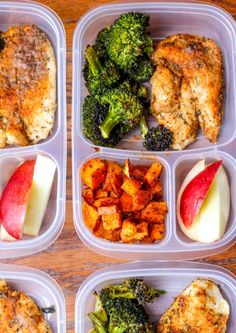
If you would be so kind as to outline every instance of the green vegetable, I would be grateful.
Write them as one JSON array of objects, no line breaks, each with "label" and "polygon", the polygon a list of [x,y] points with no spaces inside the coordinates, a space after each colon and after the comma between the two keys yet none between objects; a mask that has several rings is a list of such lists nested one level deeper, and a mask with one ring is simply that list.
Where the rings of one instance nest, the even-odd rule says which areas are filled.
[{"label": "green vegetable", "polygon": [[94,96],[99,96],[106,92],[107,89],[113,87],[118,84],[121,78],[119,71],[111,60],[107,60],[101,61],[97,54],[93,46],[88,46],[86,52],[86,62],[83,71],[83,73],[86,85],[90,94]]},{"label": "green vegetable", "polygon": [[149,16],[141,13],[134,12],[130,12],[120,16],[114,23],[111,27],[108,35],[109,37],[107,45],[107,52],[109,56],[119,68],[120,68],[124,71],[127,71],[131,69],[136,67],[138,58],[146,54],[149,55],[153,52],[152,44],[152,40],[149,34],[147,34],[146,29],[149,23]]},{"label": "green vegetable", "polygon": [[103,122],[99,127],[104,138],[109,138],[110,134],[114,127],[120,124],[122,128],[124,133],[127,133],[131,130],[135,128],[138,124],[143,111],[143,106],[141,102],[137,96],[133,92],[126,88],[126,84],[122,84],[116,88],[110,90],[101,97],[101,101],[103,105],[109,105],[109,111],[107,116]]},{"label": "green vegetable", "polygon": [[130,68],[132,69],[128,70],[129,77],[133,80],[137,82],[144,82],[149,80],[154,72],[155,68],[153,63],[152,60],[146,57],[140,57],[138,60],[136,65],[135,68]]},{"label": "green vegetable", "polygon": [[173,141],[173,133],[163,126],[159,125],[160,126],[153,127],[150,129],[148,129],[146,121],[144,117],[143,116],[140,120],[140,128],[144,141],[143,140],[143,145],[147,150],[152,151],[164,151],[168,149],[171,145]]},{"label": "green vegetable", "polygon": [[86,96],[84,102],[82,112],[82,122],[83,132],[86,137],[94,144],[98,146],[113,147],[119,143],[123,137],[124,133],[123,128],[119,125],[115,126],[111,132],[109,138],[106,139],[102,137],[99,127],[103,122],[106,117],[107,117],[109,108],[107,105],[102,105],[97,101],[95,97],[91,96]]},{"label": "green vegetable", "polygon": [[100,31],[97,36],[96,39],[94,46],[94,48],[97,54],[100,58],[104,58],[103,57],[107,58],[107,55],[106,50],[108,43],[110,27],[106,27]]}]

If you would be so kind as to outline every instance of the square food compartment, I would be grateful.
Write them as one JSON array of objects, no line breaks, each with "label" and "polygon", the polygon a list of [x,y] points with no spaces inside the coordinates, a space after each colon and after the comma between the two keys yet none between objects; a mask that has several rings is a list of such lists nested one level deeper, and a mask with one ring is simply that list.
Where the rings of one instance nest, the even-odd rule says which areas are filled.
[{"label": "square food compartment", "polygon": [[167,292],[158,298],[152,303],[147,305],[147,312],[150,314],[150,321],[157,322],[161,315],[170,307],[173,302],[175,297],[191,284],[193,280],[200,278],[211,280],[219,286],[224,297],[230,305],[230,316],[228,321],[226,333],[234,333],[236,325],[236,283],[235,276],[230,272],[220,267],[213,265],[190,262],[165,262],[153,261],[151,262],[135,262],[126,264],[118,265],[98,271],[89,276],[82,284],[76,296],[75,309],[75,333],[88,332],[92,326],[87,314],[94,310],[95,300],[93,293],[95,291],[99,292],[104,287],[111,284],[116,284],[129,277],[143,277],[146,282],[155,288],[163,289]]},{"label": "square food compartment", "polygon": [[22,266],[4,264],[0,264],[0,279],[4,279],[14,290],[21,291],[25,293],[33,299],[40,308],[42,308],[54,306],[56,312],[49,314],[45,314],[45,318],[50,325],[54,333],[66,333],[66,306],[64,296],[58,284],[47,274],[39,270]]},{"label": "square food compartment", "polygon": [[[83,136],[81,113],[84,98],[87,94],[87,90],[85,86],[82,71],[85,60],[84,54],[88,44],[92,44],[95,40],[97,33],[103,28],[110,25],[123,13],[131,11],[137,11],[146,13],[150,15],[150,31],[155,41],[156,42],[170,35],[180,33],[199,34],[214,39],[222,50],[225,73],[224,106],[224,115],[220,133],[216,146],[208,141],[200,130],[194,143],[184,150],[189,151],[223,146],[230,142],[235,138],[236,130],[236,112],[235,108],[236,102],[236,68],[235,63],[236,41],[236,33],[235,22],[231,16],[225,11],[218,7],[206,4],[190,3],[176,3],[172,2],[164,3],[144,2],[146,3],[126,3],[106,5],[98,7],[87,12],[80,20],[74,32],[73,45],[73,114],[74,142],[85,142],[88,146],[92,145],[90,141]],[[140,131],[138,129],[124,138],[114,149],[122,149],[139,151],[141,150],[145,151],[140,138]],[[153,124],[157,124],[154,120]]]},{"label": "square food compartment", "polygon": [[40,28],[46,35],[50,41],[54,49],[56,59],[57,71],[57,106],[55,114],[55,122],[51,133],[48,138],[34,145],[23,147],[7,147],[0,150],[0,170],[1,168],[0,183],[1,191],[18,164],[23,161],[36,157],[37,153],[50,157],[56,163],[57,169],[49,202],[40,233],[39,237],[24,237],[21,241],[9,242],[0,242],[0,259],[11,258],[28,255],[37,252],[41,251],[48,247],[59,235],[64,223],[65,207],[66,181],[66,161],[67,157],[66,136],[67,123],[66,114],[66,55],[65,32],[64,27],[59,17],[50,9],[46,6],[34,2],[14,1],[7,1],[0,3],[0,15],[1,21],[0,26],[0,30],[5,31],[10,25],[25,24],[33,24]]}]

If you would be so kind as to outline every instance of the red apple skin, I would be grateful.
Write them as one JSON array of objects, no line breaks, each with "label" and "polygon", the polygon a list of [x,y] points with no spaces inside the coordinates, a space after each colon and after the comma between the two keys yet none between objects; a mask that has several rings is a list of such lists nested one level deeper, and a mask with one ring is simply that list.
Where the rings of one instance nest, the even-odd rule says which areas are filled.
[{"label": "red apple skin", "polygon": [[23,163],[17,168],[5,187],[2,194],[0,202],[0,219],[2,224],[5,229],[11,236],[17,240],[22,238],[24,222],[25,217],[29,200],[33,177],[34,172],[35,160],[30,160]]},{"label": "red apple skin", "polygon": [[189,182],[182,194],[180,205],[180,214],[183,224],[188,228],[191,226],[203,203],[206,197],[211,185],[213,182],[217,172],[223,161],[219,160],[209,165]]}]

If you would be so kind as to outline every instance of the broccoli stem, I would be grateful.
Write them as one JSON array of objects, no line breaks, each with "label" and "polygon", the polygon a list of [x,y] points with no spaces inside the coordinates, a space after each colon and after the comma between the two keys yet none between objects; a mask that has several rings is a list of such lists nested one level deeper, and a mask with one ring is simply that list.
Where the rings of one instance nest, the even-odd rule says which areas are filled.
[{"label": "broccoli stem", "polygon": [[89,46],[86,50],[86,58],[89,64],[89,67],[92,72],[93,75],[95,76],[99,75],[99,74],[102,70],[102,66],[100,62],[99,58],[96,53],[93,47],[91,46]]},{"label": "broccoli stem", "polygon": [[119,124],[120,120],[120,116],[115,114],[115,112],[109,112],[107,116],[103,122],[99,127],[103,138],[108,138],[110,134],[110,133],[115,126]]},{"label": "broccoli stem", "polygon": [[142,115],[140,119],[140,120],[139,124],[141,133],[143,138],[145,138],[145,136],[148,132],[149,131],[145,117]]},{"label": "broccoli stem", "polygon": [[105,326],[104,325],[99,319],[96,315],[96,314],[92,312],[88,314],[88,315],[92,322],[95,327],[94,326],[95,332],[100,333],[108,333],[108,332]]}]

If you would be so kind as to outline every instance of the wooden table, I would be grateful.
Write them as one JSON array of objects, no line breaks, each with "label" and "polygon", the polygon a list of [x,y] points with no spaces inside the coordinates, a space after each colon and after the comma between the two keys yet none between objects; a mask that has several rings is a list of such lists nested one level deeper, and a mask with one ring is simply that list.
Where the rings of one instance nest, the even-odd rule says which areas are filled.
[{"label": "wooden table", "polygon": [[[86,248],[79,239],[74,229],[73,223],[72,204],[72,187],[71,164],[71,130],[72,72],[72,39],[73,31],[78,20],[87,10],[97,5],[113,1],[95,0],[41,0],[40,2],[51,7],[60,17],[65,25],[67,38],[67,109],[68,115],[67,119],[68,123],[68,158],[67,181],[67,191],[66,220],[64,228],[58,240],[45,251],[41,253],[28,257],[15,260],[4,260],[3,263],[13,263],[21,265],[25,265],[40,269],[51,275],[59,284],[62,288],[66,298],[67,308],[67,332],[70,333],[74,332],[74,304],[75,296],[80,285],[88,275],[97,270],[106,266],[121,263],[121,260],[106,258],[98,255]],[[219,255],[200,260],[198,261],[216,264],[224,267],[236,274],[236,244],[224,253]],[[221,6],[236,18],[236,0],[212,0],[211,3]]]}]

